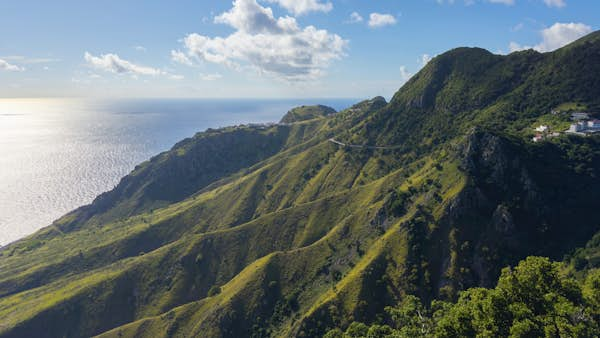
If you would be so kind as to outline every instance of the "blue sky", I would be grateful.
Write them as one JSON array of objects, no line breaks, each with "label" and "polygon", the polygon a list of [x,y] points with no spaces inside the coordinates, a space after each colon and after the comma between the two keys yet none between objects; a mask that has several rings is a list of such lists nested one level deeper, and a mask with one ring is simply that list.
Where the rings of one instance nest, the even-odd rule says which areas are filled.
[{"label": "blue sky", "polygon": [[505,53],[524,48],[533,48],[543,52],[550,51],[598,28],[599,1],[551,0],[423,0],[408,1],[388,0],[258,0],[206,1],[111,0],[95,1],[67,0],[45,1],[22,0],[0,2],[0,97],[254,97],[266,98],[313,97],[342,97],[363,98],[379,95],[390,96],[431,57],[457,46],[479,46],[496,53]]}]

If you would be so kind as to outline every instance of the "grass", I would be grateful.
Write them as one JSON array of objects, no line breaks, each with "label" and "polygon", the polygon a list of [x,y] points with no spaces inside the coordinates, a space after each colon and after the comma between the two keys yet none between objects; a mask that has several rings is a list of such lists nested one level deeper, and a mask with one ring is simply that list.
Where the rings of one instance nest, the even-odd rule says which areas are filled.
[{"label": "grass", "polygon": [[555,109],[556,110],[560,112],[585,111],[589,109],[588,108],[587,105],[579,103],[573,102],[566,102],[557,106]]},{"label": "grass", "polygon": [[[585,60],[594,49],[574,47],[552,54],[523,52],[500,57],[479,49],[456,49],[433,60],[386,104],[380,99],[364,102],[337,114],[267,128],[233,127],[203,132],[136,168],[103,208],[100,204],[68,214],[49,228],[0,250],[0,336],[89,336],[106,332],[104,336],[316,336],[335,326],[343,327],[354,320],[373,321],[383,308],[400,300],[407,294],[416,294],[425,299],[441,296],[447,286],[458,290],[498,271],[504,262],[532,250],[550,252],[543,244],[562,246],[552,253],[574,246],[599,219],[593,215],[575,228],[564,217],[581,214],[579,207],[597,199],[597,143],[593,138],[573,139],[567,137],[535,146],[526,141],[530,129],[540,123],[563,129],[565,116],[548,114],[552,107],[581,108],[564,102],[579,102],[593,108],[598,99],[587,88],[595,88],[594,64],[575,67],[568,60]],[[341,149],[326,140],[333,137],[347,143],[395,145],[394,150]],[[519,225],[513,233],[502,233],[495,210],[504,210]],[[568,231],[573,232],[572,244],[551,240]],[[595,260],[595,251],[586,251],[585,259]],[[506,176],[506,187],[494,181]],[[475,271],[479,261],[488,270]],[[488,135],[472,141],[469,135]]]}]

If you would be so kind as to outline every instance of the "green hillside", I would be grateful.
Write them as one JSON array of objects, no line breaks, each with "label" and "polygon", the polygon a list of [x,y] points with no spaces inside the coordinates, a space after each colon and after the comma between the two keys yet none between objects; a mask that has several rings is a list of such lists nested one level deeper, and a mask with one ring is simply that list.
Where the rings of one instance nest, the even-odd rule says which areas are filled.
[{"label": "green hillside", "polygon": [[[0,249],[0,337],[191,337],[279,337],[360,336],[371,330],[376,338],[415,324],[415,308],[424,310],[417,316],[428,323],[424,336],[506,336],[515,332],[533,335],[543,331],[548,318],[575,316],[584,307],[587,318],[598,319],[597,239],[600,226],[600,138],[564,134],[536,143],[531,142],[532,128],[544,120],[563,126],[569,118],[551,111],[583,106],[593,114],[600,112],[600,37],[598,32],[552,53],[518,52],[502,57],[477,48],[458,48],[436,57],[396,93],[390,103],[378,96],[337,113],[323,106],[294,108],[278,125],[232,127],[201,132],[137,167],[112,190],[99,196],[92,204],[73,211],[37,233]],[[560,324],[560,335],[598,334],[598,327],[585,320]],[[540,275],[549,276],[527,303],[516,282],[528,285]],[[504,296],[506,302],[491,310],[480,311],[481,322],[461,320],[482,306]],[[402,331],[398,336],[414,336],[413,331]],[[540,296],[546,307],[536,308]],[[550,263],[565,258],[565,264]]]},{"label": "green hillside", "polygon": [[294,108],[285,114],[281,120],[281,123],[292,123],[304,121],[314,119],[326,117],[336,113],[334,109],[326,106],[320,105],[313,106],[302,106]]}]

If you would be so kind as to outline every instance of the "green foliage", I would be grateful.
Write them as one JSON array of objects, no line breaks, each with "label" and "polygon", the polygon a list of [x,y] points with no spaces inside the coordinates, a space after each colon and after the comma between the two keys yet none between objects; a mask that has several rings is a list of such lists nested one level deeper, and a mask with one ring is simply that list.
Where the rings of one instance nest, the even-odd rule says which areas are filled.
[{"label": "green foliage", "polygon": [[565,260],[569,263],[572,270],[575,271],[582,271],[584,272],[590,269],[600,269],[600,232],[597,232],[588,242],[585,247],[581,248],[577,248],[574,252],[565,256]]},{"label": "green foliage", "polygon": [[319,118],[325,117],[336,113],[334,109],[326,106],[320,105],[314,106],[303,106],[295,108],[291,110],[281,119],[281,123],[292,123],[304,121]]},{"label": "green foliage", "polygon": [[[594,237],[586,247],[578,250],[598,229],[600,214],[595,212],[600,196],[600,139],[563,136],[538,144],[529,143],[529,131],[540,122],[562,129],[569,116],[550,114],[552,108],[600,110],[598,87],[600,35],[596,34],[547,55],[528,50],[501,57],[480,49],[460,48],[436,57],[388,102],[378,96],[338,113],[323,107],[302,107],[289,113],[282,125],[229,127],[200,133],[139,166],[114,189],[34,235],[0,249],[0,337],[43,336],[162,337],[185,336],[230,337],[313,337],[448,336],[583,336],[597,334],[600,276],[597,271],[600,237]],[[547,259],[529,258],[513,269],[500,270],[534,254],[556,259],[568,253],[569,268],[562,272]],[[345,147],[329,142],[330,138],[367,147]]]},{"label": "green foliage", "polygon": [[209,297],[213,297],[221,293],[221,289],[220,287],[215,285],[216,286],[213,286],[208,290],[207,295]]},{"label": "green foliage", "polygon": [[504,269],[495,289],[472,288],[462,292],[456,303],[432,302],[429,308],[425,307],[416,296],[408,296],[396,307],[386,308],[390,327],[379,324],[368,326],[362,323],[352,323],[345,332],[338,328],[328,332],[326,336],[333,337],[520,337],[592,337],[600,334],[598,301],[600,292],[600,270],[594,270],[583,283],[571,277],[562,276],[559,264],[550,262],[547,258],[529,257],[512,269],[508,268]]}]

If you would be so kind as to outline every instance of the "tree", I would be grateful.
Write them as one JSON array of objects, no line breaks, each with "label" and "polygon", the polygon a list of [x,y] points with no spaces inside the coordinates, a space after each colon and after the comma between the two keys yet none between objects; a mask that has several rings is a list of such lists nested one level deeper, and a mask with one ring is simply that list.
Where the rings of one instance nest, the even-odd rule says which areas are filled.
[{"label": "tree", "polygon": [[582,282],[561,272],[561,265],[542,257],[528,257],[514,268],[504,268],[495,289],[472,288],[460,293],[456,304],[434,300],[428,308],[423,305],[418,297],[408,295],[398,306],[385,308],[390,326],[377,324],[370,327],[362,323],[352,323],[345,333],[338,329],[330,332],[328,338],[367,337],[589,337],[600,336],[600,270],[589,271],[586,280]]}]

